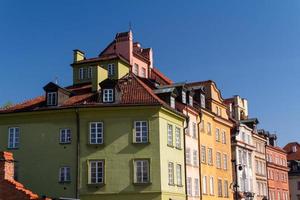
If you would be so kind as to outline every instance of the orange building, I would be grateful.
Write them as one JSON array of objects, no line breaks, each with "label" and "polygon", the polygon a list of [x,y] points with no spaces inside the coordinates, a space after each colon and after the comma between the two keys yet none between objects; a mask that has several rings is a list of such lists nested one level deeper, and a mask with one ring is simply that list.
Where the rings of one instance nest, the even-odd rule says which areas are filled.
[{"label": "orange building", "polygon": [[275,134],[269,134],[269,135],[266,148],[267,168],[268,179],[269,197],[270,200],[289,200],[289,192],[288,173],[289,169],[287,166],[287,155],[286,151],[281,148],[277,146],[276,141],[277,138]]}]

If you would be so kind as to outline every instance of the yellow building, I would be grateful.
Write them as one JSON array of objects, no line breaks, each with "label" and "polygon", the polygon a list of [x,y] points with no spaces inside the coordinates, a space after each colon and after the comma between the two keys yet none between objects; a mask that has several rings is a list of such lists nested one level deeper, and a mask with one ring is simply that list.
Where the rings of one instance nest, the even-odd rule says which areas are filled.
[{"label": "yellow building", "polygon": [[200,135],[199,139],[200,141],[200,172],[202,200],[208,200],[233,199],[233,195],[231,187],[233,181],[231,157],[231,146],[230,133],[233,126],[232,122],[229,119],[227,112],[227,108],[223,101],[221,94],[215,83],[212,81],[205,81],[203,82],[197,82],[188,84],[190,88],[195,91],[195,99],[201,109]]}]

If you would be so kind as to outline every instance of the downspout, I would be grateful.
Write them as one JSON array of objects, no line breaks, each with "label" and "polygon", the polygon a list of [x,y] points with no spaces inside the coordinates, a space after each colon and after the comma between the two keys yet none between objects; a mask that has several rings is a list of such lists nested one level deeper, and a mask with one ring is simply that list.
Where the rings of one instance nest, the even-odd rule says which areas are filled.
[{"label": "downspout", "polygon": [[76,198],[79,199],[79,193],[80,177],[80,119],[79,112],[78,108],[75,108],[76,120],[76,133],[77,137],[76,146],[76,177]]},{"label": "downspout", "polygon": [[202,200],[203,196],[202,198],[202,182],[201,169],[202,167],[201,164],[202,166],[201,161],[201,155],[200,157],[201,153],[200,154],[201,147],[200,149],[201,145],[200,142],[201,142],[200,138],[201,134],[200,133],[200,129],[199,127],[202,121],[202,109],[200,109],[199,116],[200,120],[197,125],[198,133],[198,154],[199,170],[199,183],[200,191],[199,189],[200,193],[200,200]]},{"label": "downspout", "polygon": [[189,120],[188,111],[187,109],[186,124],[186,125],[183,130],[184,136],[183,138],[184,142],[183,141],[184,147],[184,158],[185,174],[185,198],[186,200],[188,199],[187,188],[187,169],[186,165],[187,167],[186,162],[186,138],[185,140],[186,135],[186,131],[189,125]]},{"label": "downspout", "polygon": [[265,166],[266,169],[265,170],[267,178],[267,199],[269,199],[269,183],[268,179],[269,181],[268,176],[268,170],[267,172],[268,169],[267,164],[268,166],[267,156],[266,158],[267,153],[266,149],[267,147],[267,143],[265,143],[265,153],[266,167]]}]

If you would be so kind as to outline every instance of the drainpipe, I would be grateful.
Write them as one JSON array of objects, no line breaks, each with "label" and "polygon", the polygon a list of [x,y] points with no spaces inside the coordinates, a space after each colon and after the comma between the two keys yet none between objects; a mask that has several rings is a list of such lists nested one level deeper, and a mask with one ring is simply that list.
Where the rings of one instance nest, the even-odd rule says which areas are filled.
[{"label": "drainpipe", "polygon": [[76,146],[76,177],[76,198],[79,199],[79,193],[80,177],[80,119],[79,112],[78,108],[75,108],[76,120],[76,133],[77,137]]},{"label": "drainpipe", "polygon": [[202,167],[201,162],[201,158],[200,154],[201,156],[200,149],[201,149],[200,146],[201,148],[200,140],[201,142],[200,138],[201,134],[200,136],[200,129],[199,127],[202,121],[202,109],[200,109],[199,116],[200,120],[197,125],[198,133],[198,154],[199,170],[199,181],[200,191],[199,189],[200,193],[200,200],[202,200],[203,196],[202,198],[202,178],[201,173],[202,175],[201,170]]},{"label": "drainpipe", "polygon": [[183,139],[184,141],[183,145],[184,143],[184,158],[185,174],[185,198],[186,200],[188,199],[187,188],[187,174],[186,159],[186,138],[185,140],[186,135],[186,131],[189,125],[189,120],[188,111],[187,109],[186,124],[186,125],[183,130],[184,135]]},{"label": "drainpipe", "polygon": [[268,170],[267,172],[268,168],[267,169],[268,162],[266,157],[267,153],[266,149],[267,147],[267,143],[265,143],[265,153],[266,167],[265,166],[266,169],[265,170],[267,178],[267,196],[266,196],[268,200],[269,198],[269,189],[268,174]]}]

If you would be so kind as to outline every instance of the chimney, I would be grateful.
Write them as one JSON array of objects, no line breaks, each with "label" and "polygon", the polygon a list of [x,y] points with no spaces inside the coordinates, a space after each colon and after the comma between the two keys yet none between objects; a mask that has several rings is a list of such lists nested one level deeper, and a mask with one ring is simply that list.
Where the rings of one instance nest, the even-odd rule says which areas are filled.
[{"label": "chimney", "polygon": [[74,63],[85,59],[85,53],[83,51],[77,49],[73,50],[74,54],[73,52],[73,58],[74,56],[73,61]]},{"label": "chimney", "polygon": [[14,163],[13,154],[9,152],[0,152],[0,182],[4,180],[14,180]]}]

